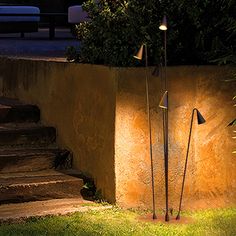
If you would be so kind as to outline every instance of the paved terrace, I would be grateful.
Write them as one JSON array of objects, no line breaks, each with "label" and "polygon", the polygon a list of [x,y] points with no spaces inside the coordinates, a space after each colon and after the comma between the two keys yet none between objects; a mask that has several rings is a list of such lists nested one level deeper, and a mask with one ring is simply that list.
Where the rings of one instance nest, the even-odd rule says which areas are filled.
[{"label": "paved terrace", "polygon": [[75,39],[70,32],[70,30],[65,28],[57,28],[56,30],[55,39],[51,40],[49,38],[49,33],[47,28],[39,29],[39,32],[33,33],[25,33],[25,37],[21,38],[19,33],[15,34],[0,34],[0,56],[37,59],[52,61],[66,61],[65,54],[65,50],[67,46],[78,46],[79,41]]}]

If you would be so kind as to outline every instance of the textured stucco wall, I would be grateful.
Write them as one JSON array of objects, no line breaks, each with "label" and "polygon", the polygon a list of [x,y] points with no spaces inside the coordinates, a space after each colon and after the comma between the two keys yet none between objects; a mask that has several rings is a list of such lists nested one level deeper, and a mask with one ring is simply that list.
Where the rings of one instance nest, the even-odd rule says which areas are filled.
[{"label": "textured stucco wall", "polygon": [[[235,144],[232,138],[233,129],[226,126],[236,115],[232,99],[236,88],[235,84],[222,81],[232,77],[233,68],[212,66],[188,66],[190,67],[181,66],[168,68],[167,73],[169,84],[169,99],[170,103],[169,114],[169,194],[170,206],[176,209],[179,197],[188,138],[191,113],[194,107],[198,108],[206,119],[206,123],[199,126],[194,122],[184,196],[183,207],[191,209],[200,207],[204,208],[222,206],[228,206],[236,203],[236,168],[235,157],[232,153]],[[147,122],[145,92],[145,73],[143,68],[135,69],[120,69],[118,75],[118,83],[116,115],[115,154],[117,202],[124,207],[151,207],[151,181],[148,132]],[[160,78],[150,75],[150,98],[154,162],[155,188],[157,207],[164,208],[164,171],[162,127],[162,113],[158,106],[161,97],[160,90]]]},{"label": "textured stucco wall", "polygon": [[[90,174],[95,179],[98,189],[102,189],[104,197],[109,200],[125,207],[151,207],[151,189],[149,147],[146,110],[145,89],[145,72],[143,68],[110,68],[102,66],[83,65],[66,63],[5,59],[1,59],[0,68],[0,87],[1,95],[18,98],[27,102],[36,104],[40,107],[42,114],[42,121],[46,124],[56,126],[58,133],[58,140],[60,145],[71,150],[74,155],[74,167]],[[189,162],[183,206],[190,209],[223,206],[229,206],[236,203],[236,175],[235,156],[231,153],[235,146],[233,138],[233,130],[226,125],[236,116],[232,98],[236,89],[235,83],[227,83],[222,81],[231,77],[235,69],[228,67],[206,66],[181,66],[168,68],[169,92],[170,105],[169,116],[169,176],[170,206],[176,208],[178,201],[186,151],[191,113],[194,107],[198,108],[208,122],[198,127],[194,121],[193,133],[189,156]],[[160,88],[160,78],[151,76],[150,68],[150,97],[153,145],[156,198],[157,208],[164,208],[164,173],[162,127],[162,114],[158,106],[161,97]]]},{"label": "textured stucco wall", "polygon": [[102,66],[78,65],[67,63],[46,62],[42,61],[19,60],[1,59],[0,68],[0,76],[1,94],[8,97],[15,97],[27,102],[38,105],[41,110],[41,116],[42,120],[45,124],[55,126],[58,133],[58,142],[61,147],[67,148],[73,152],[73,166],[92,176],[95,180],[98,189],[101,189],[104,196],[111,202],[115,202],[114,145],[114,134],[115,100],[115,81],[110,69]]}]

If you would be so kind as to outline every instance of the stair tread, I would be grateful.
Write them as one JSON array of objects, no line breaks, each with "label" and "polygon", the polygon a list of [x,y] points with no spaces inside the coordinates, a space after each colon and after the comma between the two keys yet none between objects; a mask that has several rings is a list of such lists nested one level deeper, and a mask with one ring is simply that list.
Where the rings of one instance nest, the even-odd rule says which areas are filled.
[{"label": "stair tread", "polygon": [[13,107],[24,106],[37,107],[37,106],[25,103],[21,101],[20,101],[17,99],[12,98],[0,97],[0,105],[4,105],[9,107]]},{"label": "stair tread", "polygon": [[22,202],[75,197],[81,197],[80,191],[83,187],[83,179],[78,176],[73,176],[59,171],[54,168],[68,168],[71,162],[68,150],[58,148],[56,142],[56,129],[50,126],[46,126],[38,122],[40,119],[40,111],[38,107],[34,105],[27,104],[16,99],[11,99],[0,96],[0,194],[0,205],[5,203]]},{"label": "stair tread", "polygon": [[0,123],[7,123],[14,122],[18,123],[27,122],[33,122],[37,123],[40,119],[40,112],[39,108],[35,105],[32,105],[21,102],[19,100],[0,97]]},{"label": "stair tread", "polygon": [[45,126],[41,124],[31,123],[3,123],[5,124],[0,124],[0,145],[1,147],[6,146],[4,147],[11,146],[9,147],[16,146],[21,146],[30,147],[34,146],[38,147],[44,145],[49,145],[55,143],[56,137],[56,131],[55,127]]},{"label": "stair tread", "polygon": [[0,189],[3,187],[13,186],[20,185],[34,185],[54,182],[58,182],[79,181],[83,181],[82,179],[64,174],[55,170],[46,170],[44,171],[24,172],[2,174],[0,174],[0,178],[1,182],[0,185]]},{"label": "stair tread", "polygon": [[15,220],[16,222],[20,219],[24,219],[34,217],[46,216],[51,215],[65,215],[69,213],[79,212],[83,212],[89,210],[95,210],[111,208],[111,206],[99,206],[94,205],[94,202],[89,201],[85,200],[80,197],[73,197],[75,198],[70,198],[54,199],[37,201],[20,203],[16,203],[6,204],[0,205],[0,223],[5,221],[9,223],[9,221]]},{"label": "stair tread", "polygon": [[41,124],[35,123],[3,123],[5,124],[0,124],[0,132],[8,132],[15,131],[15,132],[19,131],[23,131],[43,129],[51,128],[54,129],[54,127],[49,126],[45,126]]},{"label": "stair tread", "polygon": [[40,154],[40,155],[45,154],[56,154],[64,150],[65,149],[56,148],[57,147],[53,148],[12,148],[10,149],[0,148],[0,157],[4,156],[8,157],[6,156],[28,156]]}]

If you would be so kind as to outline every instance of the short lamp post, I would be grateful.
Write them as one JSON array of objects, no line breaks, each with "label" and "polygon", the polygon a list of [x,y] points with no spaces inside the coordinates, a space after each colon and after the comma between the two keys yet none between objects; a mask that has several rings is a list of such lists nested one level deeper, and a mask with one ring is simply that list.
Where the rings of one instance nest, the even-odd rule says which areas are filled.
[{"label": "short lamp post", "polygon": [[183,176],[181,191],[178,213],[177,212],[176,220],[179,220],[180,218],[181,209],[183,196],[185,180],[186,178],[187,167],[188,161],[188,157],[190,145],[191,139],[192,130],[194,115],[194,114],[196,110],[198,125],[202,124],[206,122],[204,118],[201,113],[200,113],[198,109],[194,108],[192,112],[191,120],[190,125],[189,137],[188,140],[187,149],[185,163],[184,171]]},{"label": "short lamp post", "polygon": [[147,44],[142,44],[138,52],[134,57],[135,58],[139,60],[142,60],[143,56],[143,48],[145,52],[145,81],[146,95],[147,113],[148,126],[149,134],[149,141],[150,155],[151,169],[151,173],[152,191],[152,201],[153,215],[153,219],[157,219],[155,205],[155,190],[154,175],[153,160],[152,141],[151,121],[150,116],[150,111],[149,96],[149,92],[148,73],[148,59],[147,48]]}]

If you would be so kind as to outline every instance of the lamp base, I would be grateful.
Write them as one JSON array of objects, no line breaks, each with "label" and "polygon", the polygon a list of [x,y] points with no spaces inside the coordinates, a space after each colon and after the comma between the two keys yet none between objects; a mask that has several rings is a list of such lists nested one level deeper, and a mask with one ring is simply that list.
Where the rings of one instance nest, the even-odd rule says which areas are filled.
[{"label": "lamp base", "polygon": [[156,214],[154,213],[153,212],[152,219],[154,220],[158,219],[157,218]]},{"label": "lamp base", "polygon": [[176,220],[180,220],[180,214],[178,213],[176,217]]},{"label": "lamp base", "polygon": [[157,223],[174,224],[188,224],[193,222],[193,219],[190,217],[180,216],[182,217],[178,220],[177,221],[175,216],[171,216],[169,217],[169,221],[166,221],[166,216],[164,215],[160,215],[158,214],[156,219],[153,219],[153,214],[151,213],[149,214],[142,215],[137,217],[138,220],[144,222]]},{"label": "lamp base", "polygon": [[165,218],[165,219],[166,222],[170,221],[170,217],[169,217],[168,213],[166,213]]}]

